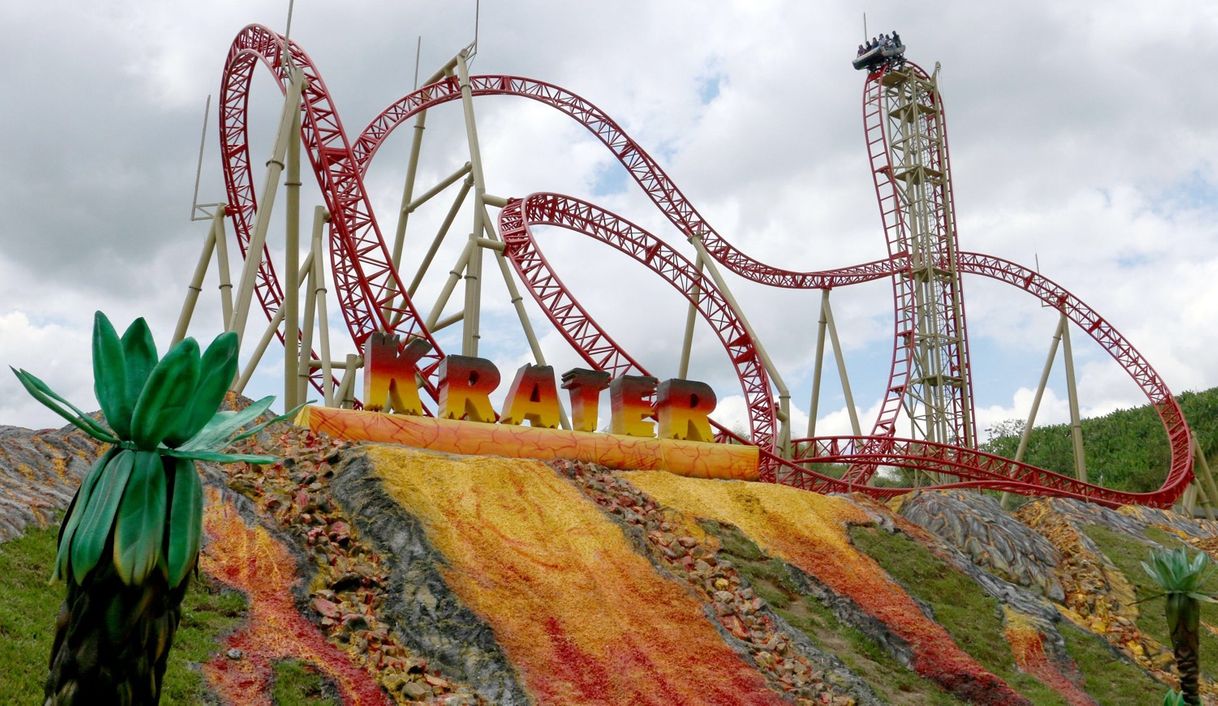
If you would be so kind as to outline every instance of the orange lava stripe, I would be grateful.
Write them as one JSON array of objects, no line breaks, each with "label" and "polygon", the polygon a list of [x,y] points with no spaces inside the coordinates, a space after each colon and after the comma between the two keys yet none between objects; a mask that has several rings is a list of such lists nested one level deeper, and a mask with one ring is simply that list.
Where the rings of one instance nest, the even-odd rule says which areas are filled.
[{"label": "orange lava stripe", "polygon": [[323,633],[296,610],[292,586],[297,579],[295,561],[285,548],[262,527],[247,525],[235,508],[222,500],[214,489],[208,487],[204,517],[204,532],[209,542],[200,556],[201,570],[221,582],[246,594],[249,604],[249,623],[226,639],[223,650],[241,650],[240,659],[231,659],[223,653],[202,667],[209,685],[225,703],[258,706],[271,706],[272,664],[285,659],[295,659],[310,663],[337,684],[345,704],[386,704],[391,703],[371,675],[354,665],[346,655],[325,640]]},{"label": "orange lava stripe", "polygon": [[1003,607],[1006,619],[1005,636],[1011,647],[1013,656],[1018,667],[1061,695],[1072,706],[1095,706],[1096,702],[1068,677],[1049,659],[1044,650],[1043,635],[1026,617],[1012,610],[1008,607]]},{"label": "orange lava stripe", "polygon": [[1027,704],[1025,699],[963,651],[941,626],[927,618],[912,598],[873,560],[855,548],[846,533],[850,524],[871,524],[870,517],[848,500],[777,485],[683,479],[667,474],[640,472],[624,474],[628,480],[662,504],[697,516],[734,524],[768,553],[801,569],[840,595],[846,596],[908,643],[914,654],[914,668],[918,673],[939,683],[943,688],[976,704]]},{"label": "orange lava stripe", "polygon": [[566,459],[596,463],[610,468],[660,470],[691,477],[754,480],[758,478],[758,449],[753,446],[706,443],[510,425],[481,423],[320,407],[305,407],[297,418],[296,424],[346,439],[393,443],[451,453],[474,455],[495,455],[543,460]]},{"label": "orange lava stripe", "polygon": [[769,690],[760,674],[728,646],[704,615],[702,606],[678,584],[661,577],[618,527],[553,470],[534,461],[493,458],[456,459],[382,445],[367,449],[388,494],[424,523],[429,541],[445,556],[444,578],[461,601],[487,622],[511,663],[519,670],[525,690],[540,704],[617,704],[667,706],[674,704],[781,704],[781,697]]}]

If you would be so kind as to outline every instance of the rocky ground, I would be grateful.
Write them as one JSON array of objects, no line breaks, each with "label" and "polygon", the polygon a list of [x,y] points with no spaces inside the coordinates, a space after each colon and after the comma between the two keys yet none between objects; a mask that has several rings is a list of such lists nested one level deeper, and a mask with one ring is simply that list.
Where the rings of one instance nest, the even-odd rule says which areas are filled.
[{"label": "rocky ground", "polygon": [[[777,702],[808,704],[946,703],[1153,703],[1176,678],[1160,610],[1136,564],[1154,546],[1187,545],[1201,551],[1218,552],[1218,526],[1165,512],[1134,508],[1114,511],[1066,500],[1034,500],[1010,514],[988,495],[920,492],[883,505],[859,497],[838,499],[807,515],[805,527],[782,527],[773,536],[798,537],[805,547],[782,546],[766,532],[788,519],[745,504],[742,493],[712,511],[663,503],[626,475],[587,464],[560,462],[527,468],[532,479],[548,473],[576,490],[575,499],[597,509],[595,522],[620,533],[661,579],[676,586]],[[234,634],[202,671],[222,700],[269,704],[266,664],[288,656],[314,663],[349,703],[526,704],[538,699],[538,665],[527,662],[514,642],[497,636],[502,624],[490,609],[474,610],[457,576],[457,563],[437,547],[438,516],[418,512],[385,490],[384,472],[361,447],[285,425],[246,444],[283,457],[282,463],[257,468],[239,464],[204,468],[210,486],[204,570],[251,597],[250,625]],[[0,426],[0,542],[56,520],[99,448],[72,430],[34,432]],[[957,596],[921,594],[909,569],[860,547],[893,546],[916,546],[934,573],[950,572],[982,602],[995,629],[981,646],[955,628],[951,614]],[[887,571],[884,582],[938,631],[915,630],[872,606],[877,584],[849,583],[848,576]],[[1217,703],[1218,612],[1206,607],[1202,658],[1206,703]],[[553,686],[569,666],[554,664],[544,700],[555,703],[631,703],[618,691],[580,692]],[[691,655],[648,654],[645,638],[632,643],[632,670],[641,658],[659,673]],[[616,670],[612,648],[580,652],[584,670]],[[969,684],[988,684],[1016,695],[994,702]],[[522,537],[503,536],[504,553],[531,551]],[[588,601],[587,622],[609,619],[594,599]],[[958,655],[951,664],[927,665],[925,655]],[[683,481],[698,496],[714,481]],[[929,649],[918,636],[930,635],[949,651]],[[859,529],[880,533],[866,544],[857,542]],[[837,568],[816,559],[828,556],[844,557]],[[668,670],[662,683],[678,688]],[[584,649],[574,634],[569,649]]]}]

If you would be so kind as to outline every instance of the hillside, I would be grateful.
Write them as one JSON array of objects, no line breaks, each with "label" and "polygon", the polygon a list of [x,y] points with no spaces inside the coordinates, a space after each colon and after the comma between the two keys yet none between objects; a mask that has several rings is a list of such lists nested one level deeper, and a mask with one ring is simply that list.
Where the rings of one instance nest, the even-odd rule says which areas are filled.
[{"label": "hillside", "polygon": [[[682,478],[662,472],[613,472],[591,464],[448,456],[394,446],[353,444],[286,427],[248,444],[285,458],[274,466],[209,468],[200,585],[190,603],[171,703],[710,704],[1141,704],[1154,702],[1174,679],[1161,606],[1138,564],[1152,546],[1189,545],[1218,553],[1218,524],[1137,508],[1116,512],[1069,501],[1033,500],[1011,515],[983,494],[922,492],[882,505],[859,496],[823,496],[769,484]],[[27,566],[0,572],[0,590],[24,601],[0,613],[4,673],[42,673],[59,587],[30,580],[52,551],[54,513],[92,450],[67,432],[10,431],[7,446],[46,454],[0,470],[40,503],[20,538],[0,538],[0,567]],[[1218,703],[1218,633],[1208,628],[1201,647],[1206,703]],[[0,702],[40,704],[29,677],[22,692],[0,692]],[[1204,623],[1218,626],[1218,606],[1205,606]],[[49,483],[59,490],[34,493],[33,486]]]},{"label": "hillside", "polygon": [[[1158,488],[1167,472],[1168,447],[1161,423],[1152,409],[1148,406],[1115,411],[1102,417],[1083,419],[1081,423],[1087,467],[1090,481],[1112,488],[1137,492],[1148,492]],[[1024,460],[1034,465],[1070,475],[1075,473],[1069,424],[1059,424],[1034,427]],[[1184,392],[1176,397],[1193,432],[1211,463],[1218,458],[1218,387],[1199,392]],[[982,448],[1010,458],[1014,456],[1023,426],[1023,420],[1007,420],[996,427]]]}]

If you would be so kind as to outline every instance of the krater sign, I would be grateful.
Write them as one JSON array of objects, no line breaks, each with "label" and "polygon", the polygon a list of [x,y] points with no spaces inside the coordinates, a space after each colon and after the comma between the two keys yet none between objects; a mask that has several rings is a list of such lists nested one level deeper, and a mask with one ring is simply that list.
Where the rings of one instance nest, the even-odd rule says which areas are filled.
[{"label": "krater sign", "polygon": [[[351,439],[400,443],[454,453],[482,453],[543,459],[566,458],[595,462],[613,468],[661,468],[686,475],[707,477],[756,478],[758,456],[756,447],[716,444],[708,416],[716,407],[716,393],[704,382],[672,378],[662,381],[650,376],[624,375],[613,379],[608,372],[577,368],[561,375],[561,387],[569,394],[570,429],[559,428],[563,413],[558,381],[551,365],[522,365],[509,383],[501,410],[496,412],[490,398],[504,379],[493,362],[475,356],[449,355],[441,360],[438,370],[438,405],[434,417],[426,416],[417,385],[420,364],[430,345],[417,337],[402,346],[396,336],[374,332],[364,344],[364,411],[307,407],[300,423]],[[610,403],[609,433],[597,433],[601,397],[607,389]]]}]

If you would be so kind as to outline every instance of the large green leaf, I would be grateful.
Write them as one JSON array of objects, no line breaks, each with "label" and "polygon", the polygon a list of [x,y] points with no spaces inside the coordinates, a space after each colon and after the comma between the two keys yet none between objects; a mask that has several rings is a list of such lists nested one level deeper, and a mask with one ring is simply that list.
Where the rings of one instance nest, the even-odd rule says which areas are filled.
[{"label": "large green leaf", "polygon": [[197,343],[191,338],[186,338],[167,353],[152,371],[135,406],[131,429],[131,438],[140,449],[153,450],[175,428],[193,396],[199,375],[200,357]]},{"label": "large green leaf", "polygon": [[128,399],[126,362],[122,344],[113,326],[102,312],[96,311],[94,321],[92,344],[95,394],[110,427],[122,438],[127,438],[131,427],[133,400]]},{"label": "large green leaf", "polygon": [[237,412],[224,411],[216,413],[197,434],[178,448],[183,451],[218,451],[228,445],[231,437],[244,426],[254,421],[265,412],[274,401],[274,396],[268,396],[251,403],[247,408]]},{"label": "large green leaf", "polygon": [[177,458],[220,463],[243,462],[254,464],[269,464],[278,461],[278,457],[270,455],[252,454],[228,453],[204,450],[162,449],[161,454]]},{"label": "large green leaf", "polygon": [[154,451],[137,451],[131,476],[123,495],[116,518],[113,548],[113,559],[119,577],[126,585],[136,585],[144,581],[157,564],[160,556],[166,516],[166,480],[161,455]]},{"label": "large green leaf", "polygon": [[191,398],[189,406],[174,432],[166,437],[166,444],[171,447],[176,446],[196,435],[215,414],[236,374],[238,361],[238,339],[235,332],[226,332],[217,337],[208,347],[202,356],[200,374],[195,393]]},{"label": "large green leaf", "polygon": [[188,459],[178,458],[173,462],[174,485],[165,555],[167,564],[168,580],[171,588],[178,586],[186,577],[195,565],[201,543],[203,498],[201,484],[193,462]]},{"label": "large green leaf", "polygon": [[72,424],[98,440],[109,443],[115,443],[119,440],[102,426],[76,407],[53,391],[41,380],[27,371],[15,369],[10,366],[10,368],[28,393],[45,406]]},{"label": "large green leaf", "polygon": [[127,398],[132,406],[132,411],[150,374],[157,364],[158,359],[155,342],[145,319],[141,317],[135,320],[124,333],[121,340],[126,366],[126,388]]},{"label": "large green leaf", "polygon": [[54,569],[53,580],[59,580],[67,576],[71,542],[77,528],[80,524],[96,484],[107,464],[120,450],[112,447],[107,452],[97,459],[85,476],[67,511],[59,533],[57,554]]},{"label": "large green leaf", "polygon": [[124,448],[108,462],[93,491],[71,544],[71,575],[79,584],[94,567],[101,556],[110,533],[118,506],[132,471],[136,452]]},{"label": "large green leaf", "polygon": [[228,443],[234,443],[257,434],[267,427],[286,420],[291,420],[295,418],[301,409],[313,402],[307,401],[298,405],[294,408],[265,422],[261,423],[230,439]]}]

